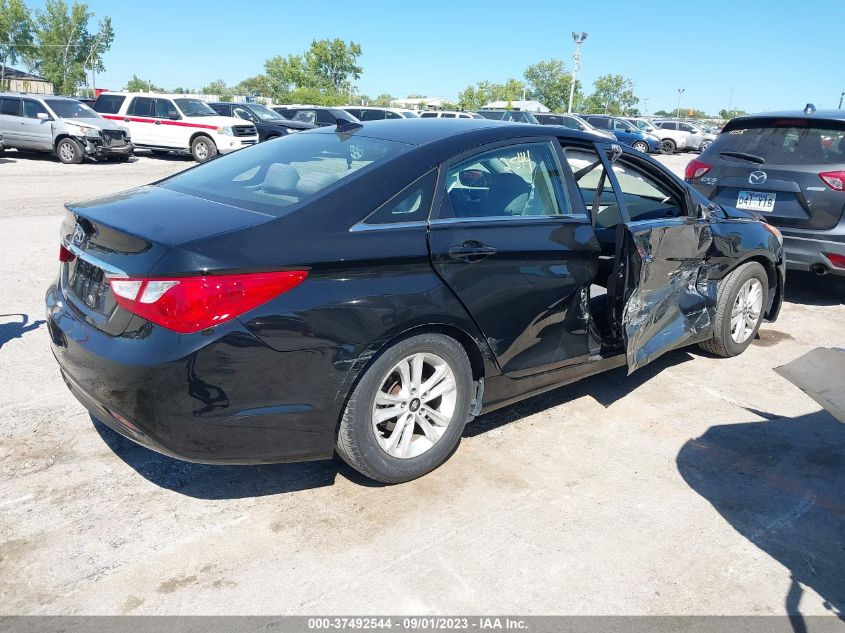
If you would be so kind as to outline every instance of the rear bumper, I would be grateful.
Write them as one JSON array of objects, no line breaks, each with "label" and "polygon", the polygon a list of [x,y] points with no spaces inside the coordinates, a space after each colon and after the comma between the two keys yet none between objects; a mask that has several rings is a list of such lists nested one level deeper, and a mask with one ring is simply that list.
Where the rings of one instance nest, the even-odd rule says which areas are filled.
[{"label": "rear bumper", "polygon": [[829,231],[818,232],[793,230],[781,228],[784,238],[787,267],[794,270],[813,271],[818,271],[820,266],[824,267],[829,273],[845,277],[845,269],[835,267],[824,253],[830,253],[845,256],[845,222],[840,222],[839,226]]},{"label": "rear bumper", "polygon": [[57,285],[52,285],[46,294],[47,322],[53,352],[69,390],[92,415],[122,435],[153,450],[189,462],[238,464],[271,463],[331,458],[334,450],[335,432],[350,364],[343,361],[339,349],[327,348],[281,353],[266,346],[235,320],[222,325],[211,335],[180,335],[148,324],[121,337],[111,337],[88,325],[64,299]]}]

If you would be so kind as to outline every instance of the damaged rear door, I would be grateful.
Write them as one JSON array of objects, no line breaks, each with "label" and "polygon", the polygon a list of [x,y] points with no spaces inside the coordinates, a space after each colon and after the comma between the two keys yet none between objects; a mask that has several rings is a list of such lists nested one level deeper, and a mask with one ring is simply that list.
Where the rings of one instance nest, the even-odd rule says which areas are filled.
[{"label": "damaged rear door", "polygon": [[716,305],[716,285],[702,274],[712,242],[712,233],[708,220],[693,203],[685,187],[647,161],[620,151],[618,147],[609,146],[602,152],[611,183],[617,195],[623,222],[617,225],[614,270],[608,284],[608,293],[611,299],[611,320],[625,349],[629,373],[649,363],[669,350],[710,338]]}]

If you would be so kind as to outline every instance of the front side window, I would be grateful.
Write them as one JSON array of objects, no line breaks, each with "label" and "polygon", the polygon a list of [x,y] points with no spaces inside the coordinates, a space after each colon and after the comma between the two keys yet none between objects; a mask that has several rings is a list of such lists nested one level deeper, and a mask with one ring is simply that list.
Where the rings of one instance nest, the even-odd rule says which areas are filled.
[{"label": "front side window", "polygon": [[435,118],[439,115],[438,114],[437,112],[431,112],[429,111],[421,113],[420,118]]},{"label": "front side window", "polygon": [[613,170],[619,184],[619,189],[630,217],[631,221],[658,219],[682,216],[686,211],[681,196],[659,181],[642,168],[620,160],[613,164]]},{"label": "front side window", "polygon": [[32,100],[26,99],[23,102],[23,117],[36,118],[39,113],[49,115],[46,109],[40,102]]},{"label": "front side window", "polygon": [[357,116],[361,121],[368,121],[381,120],[385,118],[384,112],[379,110],[362,110],[359,115],[355,115],[353,112],[353,116]]},{"label": "front side window", "polygon": [[242,107],[235,106],[231,109],[234,116],[243,120],[249,121],[255,123],[255,118],[249,111]]},{"label": "front side window", "polygon": [[176,108],[171,100],[159,98],[155,100],[155,117],[160,118],[171,119],[175,120],[181,118]]},{"label": "front side window", "polygon": [[441,118],[455,118],[455,114],[451,113],[442,113],[441,116]]},{"label": "front side window", "polygon": [[183,98],[179,98],[174,100],[178,107],[185,116],[190,117],[217,116],[217,113],[205,102],[198,99]]},{"label": "front side window", "polygon": [[336,117],[326,110],[316,110],[316,116],[317,124],[321,126],[327,126],[336,124]]},{"label": "front side window", "polygon": [[[320,194],[325,189],[360,172],[374,168],[389,159],[407,151],[411,146],[386,140],[367,138],[340,138],[337,134],[293,134],[280,143],[265,143],[221,157],[163,181],[159,186],[182,193],[280,217]],[[354,160],[353,153],[364,158]],[[350,152],[350,145],[356,146],[354,152]]]},{"label": "front side window", "polygon": [[401,115],[395,112],[391,111],[385,111],[384,114],[384,118],[389,119],[399,119],[403,118]]},{"label": "front side window", "polygon": [[437,170],[435,169],[415,181],[390,199],[364,220],[364,224],[375,225],[427,221],[437,178]]},{"label": "front side window", "polygon": [[614,119],[613,124],[613,128],[615,131],[630,132],[636,132],[637,130],[633,125],[621,119]]},{"label": "front side window", "polygon": [[547,143],[527,143],[507,146],[488,151],[455,165],[448,170],[445,186],[451,211],[444,214],[456,218],[503,218],[527,216],[564,216],[572,213],[552,146]]},{"label": "front side window", "polygon": [[679,123],[677,128],[681,131],[687,132],[689,133],[696,132],[696,129],[692,126],[688,124],[683,123]]},{"label": "front side window", "polygon": [[583,199],[584,204],[591,214],[593,224],[596,229],[610,229],[623,221],[620,209],[610,181],[607,175],[602,161],[596,152],[578,148],[566,148],[565,153],[567,161]]}]

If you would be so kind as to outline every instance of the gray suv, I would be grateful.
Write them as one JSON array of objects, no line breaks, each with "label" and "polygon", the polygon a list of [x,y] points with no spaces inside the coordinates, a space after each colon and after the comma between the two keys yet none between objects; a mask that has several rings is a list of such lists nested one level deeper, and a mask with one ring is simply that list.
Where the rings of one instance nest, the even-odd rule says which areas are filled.
[{"label": "gray suv", "polygon": [[6,149],[13,148],[22,150],[54,153],[63,164],[80,164],[85,157],[126,161],[132,155],[134,148],[128,132],[113,122],[103,118],[86,105],[72,98],[9,92],[0,92],[0,134]]},{"label": "gray suv", "polygon": [[687,166],[685,176],[688,182],[715,203],[755,212],[783,233],[787,267],[819,274],[832,273],[845,276],[845,135],[845,110],[817,111],[810,105],[804,111],[757,114],[732,119],[707,150]]}]

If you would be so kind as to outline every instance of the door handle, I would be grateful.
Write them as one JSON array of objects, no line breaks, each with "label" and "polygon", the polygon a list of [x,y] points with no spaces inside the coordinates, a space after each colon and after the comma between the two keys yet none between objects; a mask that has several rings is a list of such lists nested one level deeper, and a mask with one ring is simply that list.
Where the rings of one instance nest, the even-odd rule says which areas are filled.
[{"label": "door handle", "polygon": [[457,259],[472,263],[480,261],[496,253],[497,249],[494,247],[485,245],[475,240],[469,240],[460,245],[456,245],[449,248],[448,254],[451,259]]},{"label": "door handle", "polygon": [[123,120],[125,122],[131,122],[131,119],[128,117],[124,117]]},{"label": "door handle", "polygon": [[155,125],[161,125],[161,121],[159,120],[154,121]]}]

